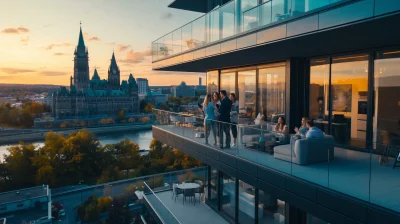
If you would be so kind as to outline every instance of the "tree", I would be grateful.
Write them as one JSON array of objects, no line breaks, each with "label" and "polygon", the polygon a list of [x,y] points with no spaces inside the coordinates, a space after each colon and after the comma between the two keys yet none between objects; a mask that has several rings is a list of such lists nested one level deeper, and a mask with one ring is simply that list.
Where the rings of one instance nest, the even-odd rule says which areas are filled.
[{"label": "tree", "polygon": [[145,100],[141,100],[140,103],[140,111],[143,112],[145,108],[148,103],[147,100],[143,99]]},{"label": "tree", "polygon": [[99,212],[104,212],[111,206],[112,202],[112,201],[111,197],[101,197],[96,200],[98,200],[97,205]]},{"label": "tree", "polygon": [[147,113],[151,113],[154,107],[155,106],[151,104],[147,104],[144,109],[144,112]]},{"label": "tree", "polygon": [[97,221],[99,218],[99,211],[96,203],[92,203],[85,207],[85,220],[90,221]]},{"label": "tree", "polygon": [[128,206],[128,201],[126,197],[122,196],[123,197],[117,197],[113,198],[113,202],[109,210],[107,223],[109,223],[130,224],[131,222],[132,217]]},{"label": "tree", "polygon": [[121,122],[124,120],[125,120],[125,114],[124,110],[120,109],[122,110],[119,110],[118,115],[118,121]]}]

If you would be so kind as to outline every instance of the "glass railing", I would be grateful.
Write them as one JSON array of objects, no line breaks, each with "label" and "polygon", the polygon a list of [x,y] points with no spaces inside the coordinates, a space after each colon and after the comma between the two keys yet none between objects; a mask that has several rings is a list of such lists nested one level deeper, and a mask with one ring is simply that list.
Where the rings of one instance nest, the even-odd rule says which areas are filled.
[{"label": "glass railing", "polygon": [[[367,147],[352,149],[347,145],[337,145],[333,136],[326,135],[320,139],[308,139],[288,134],[279,133],[274,131],[274,123],[265,122],[261,125],[252,124],[246,125],[240,124],[235,127],[230,124],[213,120],[204,122],[204,118],[184,115],[167,111],[153,110],[156,119],[154,126],[171,133],[208,146],[261,165],[311,182],[351,196],[395,211],[400,213],[400,180],[398,176],[400,172],[400,138],[382,142],[367,142],[363,140],[356,141]],[[236,128],[237,136],[232,132],[232,128]],[[230,141],[226,142],[226,136],[231,137]],[[250,118],[246,123],[252,123]],[[223,132],[223,138],[218,137]],[[224,147],[220,148],[221,141]]]},{"label": "glass railing", "polygon": [[162,223],[167,224],[171,223],[172,224],[180,224],[180,223],[173,213],[169,210],[167,206],[162,202],[152,190],[146,182],[144,182],[144,197],[147,202],[151,207],[153,211],[154,211],[161,221]]},{"label": "glass railing", "polygon": [[271,0],[257,6],[257,0],[243,0],[241,1],[233,0],[211,11],[197,19],[171,32],[152,42],[152,53],[154,61],[180,53],[189,50],[201,47],[217,41],[264,25],[294,17],[339,1],[341,0],[321,0],[312,2],[305,0]]},{"label": "glass railing", "polygon": [[[394,12],[400,10],[400,1],[386,0],[275,0],[263,1],[262,4],[257,5],[257,0],[233,0],[216,9],[162,37],[152,43],[152,51],[153,61],[155,61],[213,43],[223,39],[271,25],[276,25],[297,17],[309,16],[303,20],[296,22],[287,27],[285,33],[282,38],[332,27]],[[172,57],[167,60],[155,63],[156,67],[168,65],[203,57],[219,52],[219,46],[209,48],[183,54],[182,57]],[[259,34],[262,36],[259,42],[265,42],[269,34]],[[239,43],[233,47],[231,46],[227,49],[235,49],[240,47]]]},{"label": "glass railing", "polygon": [[[207,167],[199,167],[197,168],[187,169],[183,170],[140,177],[117,181],[91,186],[61,192],[56,189],[52,190],[52,202],[54,203],[63,205],[63,211],[64,209],[67,217],[63,219],[74,220],[84,220],[84,217],[80,215],[79,211],[82,206],[89,203],[94,200],[108,200],[108,198],[117,198],[122,200],[124,204],[129,206],[129,211],[136,211],[140,213],[142,211],[143,205],[141,201],[142,197],[147,197],[149,199],[148,191],[145,190],[151,187],[151,193],[157,192],[171,191],[174,182],[196,179],[206,180],[207,172]],[[160,203],[151,199],[150,201],[154,203],[154,208],[159,209],[163,207],[159,207]],[[178,222],[172,222],[169,215],[163,218],[168,220],[164,223],[180,223]],[[107,213],[108,208],[105,207],[100,213]]]}]

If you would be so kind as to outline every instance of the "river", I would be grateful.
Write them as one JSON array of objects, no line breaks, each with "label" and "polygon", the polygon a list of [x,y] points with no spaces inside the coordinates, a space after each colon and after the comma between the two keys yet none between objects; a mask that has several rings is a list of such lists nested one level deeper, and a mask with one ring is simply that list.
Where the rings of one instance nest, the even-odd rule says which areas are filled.
[{"label": "river", "polygon": [[[128,138],[133,142],[134,142],[138,144],[140,149],[149,149],[150,142],[152,141],[152,130],[150,129],[151,130],[146,130],[127,132],[126,133],[120,132],[112,134],[102,135],[98,136],[99,141],[101,145],[112,144],[113,144],[117,143],[126,138]],[[3,156],[4,154],[8,154],[7,148],[14,145],[3,145],[1,146],[0,147],[0,162],[4,161],[3,160]],[[45,144],[42,140],[41,142],[32,142],[34,143],[31,143],[37,147],[41,147]]]}]

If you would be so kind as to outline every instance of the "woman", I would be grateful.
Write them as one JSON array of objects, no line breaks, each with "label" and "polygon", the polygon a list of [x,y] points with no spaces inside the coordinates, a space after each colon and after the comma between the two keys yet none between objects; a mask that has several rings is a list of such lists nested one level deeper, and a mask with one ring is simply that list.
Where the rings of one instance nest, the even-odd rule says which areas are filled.
[{"label": "woman", "polygon": [[[215,120],[219,120],[219,113],[218,111],[221,104],[220,99],[220,94],[218,92],[214,92],[212,96],[212,101],[214,105],[215,109]],[[219,122],[215,122],[216,130],[217,139],[217,143],[219,146],[220,130],[220,124]]]},{"label": "woman", "polygon": [[279,134],[286,134],[284,135],[288,134],[288,130],[284,117],[280,116],[278,119],[278,123],[275,127],[275,132]]},{"label": "woman", "polygon": [[205,128],[205,132],[206,144],[208,144],[208,138],[210,134],[211,129],[212,130],[215,142],[214,145],[217,145],[216,131],[216,127],[215,118],[216,120],[215,111],[215,107],[213,102],[211,102],[211,95],[209,94],[207,94],[204,100],[203,105],[203,109],[205,116],[204,124]]}]

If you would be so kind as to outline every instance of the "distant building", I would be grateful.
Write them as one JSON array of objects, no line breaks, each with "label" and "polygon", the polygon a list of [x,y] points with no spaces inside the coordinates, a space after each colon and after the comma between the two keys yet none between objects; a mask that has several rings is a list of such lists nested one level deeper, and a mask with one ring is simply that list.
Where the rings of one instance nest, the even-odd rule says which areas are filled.
[{"label": "distant building", "polygon": [[139,93],[148,94],[150,90],[148,83],[148,80],[145,78],[137,78],[138,92]]},{"label": "distant building", "polygon": [[186,83],[182,81],[180,85],[176,86],[172,86],[171,89],[172,96],[177,97],[194,97],[195,95],[195,89],[191,86],[186,85]]},{"label": "distant building", "polygon": [[158,91],[153,91],[155,92],[151,92],[151,97],[154,105],[158,105],[162,103],[166,103],[168,100],[169,96],[168,94],[164,94]]},{"label": "distant building", "polygon": [[131,73],[128,80],[123,80],[120,84],[120,70],[118,66],[113,52],[108,72],[108,80],[101,80],[96,68],[91,80],[89,80],[88,55],[88,48],[85,46],[81,27],[79,36],[78,45],[75,50],[74,55],[74,77],[70,77],[70,87],[69,91],[66,87],[60,87],[59,91],[52,94],[52,113],[54,117],[61,118],[66,118],[74,116],[85,116],[105,114],[112,115],[116,115],[121,109],[127,113],[139,113],[138,86],[132,74]]},{"label": "distant building", "polygon": [[38,223],[32,221],[41,220],[39,223],[51,223],[51,195],[49,187],[46,185],[37,187],[29,188],[6,192],[0,194],[0,215],[3,217],[13,217],[11,218],[7,218],[7,223],[21,223],[25,218],[23,217],[28,217],[32,220],[26,220],[30,223]]}]

